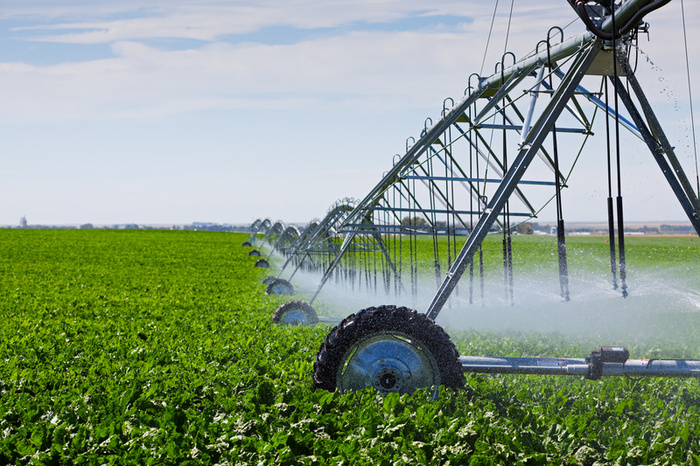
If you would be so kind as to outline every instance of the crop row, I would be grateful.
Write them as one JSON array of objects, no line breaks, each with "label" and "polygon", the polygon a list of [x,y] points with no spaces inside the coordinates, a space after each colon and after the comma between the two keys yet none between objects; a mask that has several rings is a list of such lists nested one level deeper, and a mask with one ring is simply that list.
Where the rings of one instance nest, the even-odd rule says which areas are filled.
[{"label": "crop row", "polygon": [[[342,394],[311,389],[313,359],[329,327],[281,327],[270,322],[270,314],[284,299],[266,295],[260,283],[267,271],[255,268],[238,234],[205,232],[70,230],[0,230],[2,291],[0,301],[0,464],[476,464],[601,464],[698,463],[700,447],[700,388],[695,380],[635,380],[624,378],[595,382],[574,378],[519,376],[465,376],[465,388],[457,392],[443,391],[438,401],[428,401],[425,393],[381,396],[371,390]],[[584,357],[592,348],[592,338],[548,333],[512,333],[447,329],[461,354]],[[668,351],[668,356],[697,357],[698,339],[687,331],[688,339],[644,340],[630,350],[640,357]],[[681,316],[684,328],[697,328],[698,316],[686,313]]]}]

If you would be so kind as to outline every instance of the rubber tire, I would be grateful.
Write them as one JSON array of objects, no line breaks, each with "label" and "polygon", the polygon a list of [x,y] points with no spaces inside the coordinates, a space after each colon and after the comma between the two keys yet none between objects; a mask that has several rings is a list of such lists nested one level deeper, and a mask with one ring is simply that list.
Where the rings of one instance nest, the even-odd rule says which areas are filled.
[{"label": "rubber tire", "polygon": [[270,266],[269,262],[268,261],[264,259],[261,259],[257,261],[256,260],[255,267],[265,268],[269,268]]},{"label": "rubber tire", "polygon": [[252,244],[250,242],[246,241],[242,243],[242,246],[245,247],[252,247]]},{"label": "rubber tire", "polygon": [[262,280],[262,284],[267,286],[269,284],[273,281],[277,279],[277,277],[275,276],[268,276]]},{"label": "rubber tire", "polygon": [[286,280],[277,278],[268,284],[266,290],[267,295],[294,295],[294,289],[290,282]]},{"label": "rubber tire", "polygon": [[463,374],[458,351],[446,332],[425,315],[409,308],[385,305],[376,308],[372,307],[360,311],[347,317],[327,335],[320,347],[314,365],[313,388],[331,391],[336,390],[338,370],[350,356],[349,352],[357,342],[375,333],[400,333],[410,336],[428,350],[434,359],[440,372],[441,385],[453,389],[463,388]]},{"label": "rubber tire", "polygon": [[311,305],[303,301],[293,300],[284,303],[276,309],[272,316],[272,322],[279,324],[284,324],[284,320],[285,314],[294,311],[301,311],[304,319],[296,324],[289,324],[292,325],[302,325],[306,326],[318,323],[318,318],[316,312],[311,306]]},{"label": "rubber tire", "polygon": [[254,256],[258,257],[261,256],[261,253],[257,250],[254,249],[249,252],[249,256]]}]

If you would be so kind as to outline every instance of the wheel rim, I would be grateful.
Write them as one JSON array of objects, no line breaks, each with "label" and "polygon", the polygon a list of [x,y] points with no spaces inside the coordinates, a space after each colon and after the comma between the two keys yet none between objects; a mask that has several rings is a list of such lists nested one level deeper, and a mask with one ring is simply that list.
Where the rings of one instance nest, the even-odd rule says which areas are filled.
[{"label": "wheel rim", "polygon": [[307,325],[309,324],[307,315],[300,309],[291,309],[284,313],[280,319],[280,323],[288,325]]},{"label": "wheel rim", "polygon": [[372,335],[360,341],[351,348],[340,367],[337,376],[337,386],[341,392],[353,390],[360,390],[370,386],[384,394],[392,392],[405,393],[411,393],[420,388],[432,387],[433,391],[432,396],[436,398],[440,380],[440,373],[435,360],[429,350],[415,340],[406,335],[393,333],[381,333]]},{"label": "wheel rim", "polygon": [[275,284],[275,285],[271,287],[271,294],[278,295],[292,295],[291,291],[287,285],[283,284]]}]

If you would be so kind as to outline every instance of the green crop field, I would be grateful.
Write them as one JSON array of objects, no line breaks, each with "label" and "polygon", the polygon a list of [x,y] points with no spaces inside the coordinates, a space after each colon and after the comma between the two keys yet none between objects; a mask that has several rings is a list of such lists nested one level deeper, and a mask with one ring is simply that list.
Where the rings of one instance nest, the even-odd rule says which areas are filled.
[{"label": "green crop field", "polygon": [[[5,230],[0,230],[0,359],[0,464],[583,464],[700,464],[700,385],[697,380],[613,378],[595,382],[574,377],[464,375],[465,388],[456,392],[443,390],[438,401],[428,401],[425,393],[381,396],[370,389],[346,394],[311,389],[313,362],[329,326],[287,327],[272,324],[271,313],[285,298],[265,295],[261,280],[270,271],[254,267],[240,234],[186,231],[90,230]],[[588,336],[543,332],[500,332],[446,327],[461,354],[586,357],[598,342]],[[629,238],[629,265],[668,278],[678,277],[686,290],[699,282],[700,242],[697,238]],[[700,357],[699,313],[671,309],[668,315],[682,331],[629,342],[632,357]],[[572,267],[606,270],[606,238],[571,238],[568,243]],[[551,238],[516,238],[515,263],[536,264],[554,270]]]}]

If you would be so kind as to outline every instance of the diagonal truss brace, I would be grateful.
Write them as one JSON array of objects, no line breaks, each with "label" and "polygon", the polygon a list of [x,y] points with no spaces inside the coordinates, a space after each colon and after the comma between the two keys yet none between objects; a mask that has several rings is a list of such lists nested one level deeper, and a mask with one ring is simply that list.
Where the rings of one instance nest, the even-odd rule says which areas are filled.
[{"label": "diagonal truss brace", "polygon": [[620,62],[624,69],[627,69],[629,83],[638,100],[647,122],[648,128],[619,78],[615,84],[618,94],[632,117],[641,135],[651,152],[698,235],[700,235],[700,201],[678,160],[641,87],[631,70],[631,66],[620,57]]}]

